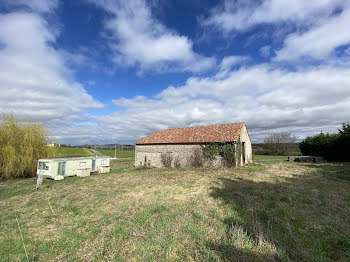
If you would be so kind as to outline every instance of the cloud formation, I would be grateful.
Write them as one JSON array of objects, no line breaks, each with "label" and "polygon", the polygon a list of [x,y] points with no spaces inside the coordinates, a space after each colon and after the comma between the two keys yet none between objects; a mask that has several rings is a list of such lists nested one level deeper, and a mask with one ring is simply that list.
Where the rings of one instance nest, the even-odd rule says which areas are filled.
[{"label": "cloud formation", "polygon": [[51,13],[55,11],[58,5],[58,0],[15,0],[17,1],[11,0],[4,0],[4,3],[9,7],[22,8],[39,13]]},{"label": "cloud formation", "polygon": [[242,31],[247,30],[256,25],[261,24],[288,23],[307,25],[312,24],[318,21],[318,18],[327,17],[339,8],[343,8],[349,5],[349,0],[307,0],[286,0],[282,1],[278,0],[265,0],[261,1],[253,0],[239,0],[235,1],[231,0],[225,0],[222,5],[220,5],[213,9],[210,16],[201,22],[207,26],[213,26],[221,31],[225,33],[229,33],[233,31]]},{"label": "cloud formation", "polygon": [[[217,7],[204,23],[208,26],[213,26],[227,33],[247,31],[255,25],[264,24],[294,23],[298,30],[281,40],[283,44],[280,50],[273,50],[273,45],[265,44],[259,49],[261,56],[266,57],[276,54],[271,63],[257,64],[253,57],[228,54],[217,65],[214,58],[206,57],[195,52],[192,40],[173,31],[153,17],[150,6],[143,0],[119,1],[107,0],[103,1],[91,0],[108,14],[102,31],[112,51],[112,58],[118,67],[134,67],[139,73],[151,71],[160,73],[172,71],[183,71],[197,73],[210,72],[205,75],[189,77],[184,85],[167,87],[155,96],[149,97],[140,95],[133,98],[115,98],[112,102],[117,111],[96,116],[87,112],[88,109],[98,109],[104,106],[95,100],[75,78],[70,66],[95,66],[88,52],[74,54],[54,47],[60,32],[45,19],[58,6],[57,1],[18,1],[11,6],[21,9],[7,14],[0,14],[0,112],[12,112],[24,120],[39,120],[50,124],[53,139],[65,143],[75,144],[94,143],[132,143],[153,132],[168,128],[246,121],[253,142],[261,141],[271,131],[290,131],[300,139],[320,131],[335,132],[341,122],[350,120],[350,90],[349,35],[346,28],[350,22],[347,1],[291,1],[266,0],[262,1],[225,1],[223,6]],[[321,61],[293,72],[275,62],[292,63],[296,61],[304,61],[305,57]],[[86,83],[92,88],[98,88],[98,82],[90,78]],[[343,47],[341,58],[334,55],[339,47]],[[8,6],[15,2],[7,1]]]},{"label": "cloud formation", "polygon": [[130,99],[121,98],[113,101],[120,111],[96,119],[100,125],[106,127],[106,132],[111,131],[107,138],[117,138],[126,143],[134,143],[139,139],[151,133],[162,129],[189,126],[246,121],[253,141],[261,141],[267,133],[278,130],[290,131],[300,139],[307,135],[311,135],[321,131],[335,131],[342,121],[350,118],[350,68],[336,69],[321,67],[301,72],[291,72],[273,68],[266,64],[262,65],[244,67],[230,72],[225,78],[209,77],[193,77],[187,80],[185,85],[178,87],[169,87],[155,97],[151,98],[140,96]]},{"label": "cloud formation", "polygon": [[278,61],[286,60],[293,61],[303,58],[311,58],[321,60],[333,55],[336,48],[350,44],[350,36],[349,32],[350,18],[350,8],[349,8],[334,16],[313,27],[307,31],[302,33],[295,33],[288,35],[284,42],[284,47],[277,52],[275,60]]},{"label": "cloud formation", "polygon": [[84,87],[80,83],[76,82],[70,70],[65,64],[64,59],[60,53],[51,45],[56,41],[57,31],[53,30],[41,16],[35,13],[21,12],[12,12],[12,13],[0,15],[0,42],[2,47],[0,49],[0,84],[1,88],[0,103],[0,112],[5,113],[13,113],[24,120],[37,120],[51,122],[60,121],[63,119],[68,122],[71,120],[77,122],[77,115],[82,114],[85,109],[94,109],[101,108],[103,105],[97,101],[85,91]]},{"label": "cloud formation", "polygon": [[179,34],[169,29],[160,22],[155,19],[152,15],[151,9],[144,0],[116,1],[111,0],[101,1],[94,0],[94,3],[108,12],[112,16],[105,22],[105,27],[107,31],[108,39],[111,48],[113,52],[113,60],[119,66],[133,67],[135,66],[139,67],[140,71],[155,71],[159,72],[170,71],[184,71],[198,73],[211,69],[215,64],[215,59],[203,56],[197,53],[193,50],[193,42],[187,37]]},{"label": "cloud formation", "polygon": [[210,16],[202,21],[202,24],[210,28],[213,27],[225,34],[248,31],[257,25],[272,25],[277,28],[288,24],[294,26],[294,32],[288,34],[284,40],[282,39],[283,46],[278,50],[272,50],[270,46],[265,46],[261,47],[260,52],[263,57],[270,57],[271,51],[275,51],[276,55],[272,61],[285,61],[293,63],[303,59],[303,62],[308,61],[321,60],[333,56],[338,48],[350,44],[350,37],[348,26],[350,23],[350,0],[311,0],[307,1],[301,0],[288,0],[284,1],[274,0],[265,0],[261,1],[251,0],[243,0],[233,1],[225,0],[222,4],[213,9]]}]

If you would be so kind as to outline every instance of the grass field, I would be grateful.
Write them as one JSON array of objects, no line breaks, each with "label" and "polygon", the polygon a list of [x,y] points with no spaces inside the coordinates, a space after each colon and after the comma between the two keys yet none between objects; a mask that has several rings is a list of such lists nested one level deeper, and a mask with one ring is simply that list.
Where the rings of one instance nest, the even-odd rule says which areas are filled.
[{"label": "grass field", "polygon": [[[135,151],[117,151],[116,154],[117,157],[120,158],[134,158],[135,154]],[[114,157],[115,155],[115,151],[113,150],[102,150],[98,149],[97,151],[104,155]]]},{"label": "grass field", "polygon": [[[252,148],[254,156],[255,155],[265,155],[271,153],[271,152],[267,144],[261,143],[259,144],[252,144]],[[288,155],[294,156],[297,155],[302,155],[301,150],[300,152],[299,144],[293,144],[295,145],[291,145],[287,150],[285,154]]]},{"label": "grass field", "polygon": [[[35,179],[10,180],[0,183],[0,261],[26,261],[24,243],[30,261],[316,261],[350,261],[350,251],[350,164],[307,164],[283,162],[262,162],[234,170],[224,169],[134,169],[127,163],[120,163],[110,174],[96,175],[85,178],[72,177],[59,181],[45,180],[39,191],[35,192]],[[19,225],[23,236],[22,243]]]},{"label": "grass field", "polygon": [[56,158],[63,157],[77,157],[92,156],[94,155],[89,149],[85,148],[64,147],[63,147],[57,147],[53,148],[53,157],[58,157]]},{"label": "grass field", "polygon": [[288,156],[282,156],[266,155],[253,155],[253,160],[257,161],[261,161],[278,160],[288,160]]}]

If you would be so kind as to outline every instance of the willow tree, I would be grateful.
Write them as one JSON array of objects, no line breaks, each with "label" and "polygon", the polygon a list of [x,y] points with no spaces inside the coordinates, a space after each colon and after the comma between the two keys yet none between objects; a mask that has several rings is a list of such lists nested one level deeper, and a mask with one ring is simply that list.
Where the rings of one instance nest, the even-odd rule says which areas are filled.
[{"label": "willow tree", "polygon": [[37,160],[41,158],[50,157],[52,153],[52,149],[46,146],[47,142],[46,140],[47,130],[39,123],[20,123],[11,115],[4,117],[0,124],[0,176],[4,178],[30,177],[36,175]]}]

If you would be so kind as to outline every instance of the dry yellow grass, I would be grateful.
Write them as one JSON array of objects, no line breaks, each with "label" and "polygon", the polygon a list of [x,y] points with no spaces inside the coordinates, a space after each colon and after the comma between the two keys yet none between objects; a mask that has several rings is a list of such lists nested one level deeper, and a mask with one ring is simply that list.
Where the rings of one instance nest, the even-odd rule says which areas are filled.
[{"label": "dry yellow grass", "polygon": [[279,162],[254,164],[238,169],[155,169],[135,170],[131,167],[116,167],[113,174],[97,175],[86,178],[68,178],[62,181],[45,181],[39,191],[35,193],[35,179],[29,179],[1,182],[0,187],[0,230],[0,261],[26,259],[16,223],[16,215],[19,220],[30,259],[40,261],[209,261],[345,261],[349,258],[350,240],[350,185],[348,181],[328,176],[325,170],[336,170],[349,168],[339,164],[319,166]]}]

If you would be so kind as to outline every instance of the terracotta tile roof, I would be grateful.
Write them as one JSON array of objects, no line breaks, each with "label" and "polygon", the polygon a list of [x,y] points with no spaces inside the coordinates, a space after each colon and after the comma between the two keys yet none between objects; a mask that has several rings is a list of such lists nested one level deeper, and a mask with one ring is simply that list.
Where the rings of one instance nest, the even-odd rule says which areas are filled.
[{"label": "terracotta tile roof", "polygon": [[152,134],[136,142],[137,145],[148,144],[193,144],[200,143],[223,142],[233,142],[237,141],[242,128],[246,124],[243,122],[241,123],[222,124],[216,125],[203,126],[180,128],[163,130]]}]

